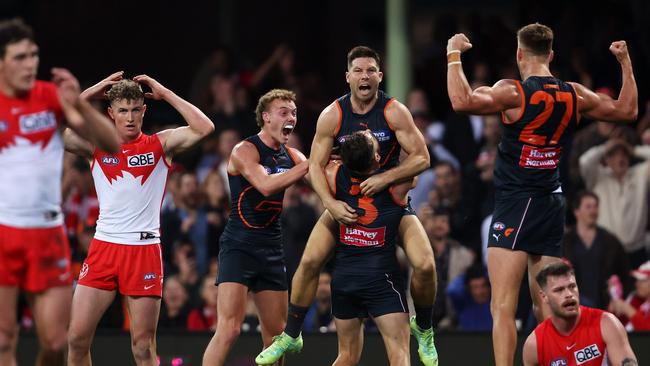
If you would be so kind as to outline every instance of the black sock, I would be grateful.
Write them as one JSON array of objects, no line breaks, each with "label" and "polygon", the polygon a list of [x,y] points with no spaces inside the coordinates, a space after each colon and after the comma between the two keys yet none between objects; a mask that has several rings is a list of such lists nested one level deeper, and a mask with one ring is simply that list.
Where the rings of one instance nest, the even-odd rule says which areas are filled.
[{"label": "black sock", "polygon": [[288,316],[287,323],[285,329],[285,333],[294,338],[298,337],[302,329],[305,316],[308,308],[295,305],[290,303],[288,309]]},{"label": "black sock", "polygon": [[433,308],[432,306],[426,307],[421,307],[415,306],[416,319],[416,323],[420,329],[426,330],[432,327],[432,320]]}]

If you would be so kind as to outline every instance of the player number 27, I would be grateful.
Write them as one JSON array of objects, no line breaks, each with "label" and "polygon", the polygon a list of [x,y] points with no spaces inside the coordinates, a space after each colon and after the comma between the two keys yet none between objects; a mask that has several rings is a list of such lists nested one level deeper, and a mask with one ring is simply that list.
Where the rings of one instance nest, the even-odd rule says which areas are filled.
[{"label": "player number 27", "polygon": [[554,96],[547,92],[539,90],[532,94],[530,101],[530,105],[537,105],[544,101],[544,110],[532,121],[526,125],[519,135],[519,140],[524,143],[538,145],[546,145],[547,136],[539,135],[533,133],[546,122],[550,117],[554,109],[556,103],[565,103],[565,110],[560,123],[547,145],[557,145],[569,122],[573,113],[573,95],[569,92],[556,91]]}]

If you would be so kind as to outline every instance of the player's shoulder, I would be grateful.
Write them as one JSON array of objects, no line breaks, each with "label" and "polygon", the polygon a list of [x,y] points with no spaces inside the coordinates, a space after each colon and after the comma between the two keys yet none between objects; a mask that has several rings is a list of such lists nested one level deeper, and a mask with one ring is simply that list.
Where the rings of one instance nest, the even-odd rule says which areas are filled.
[{"label": "player's shoulder", "polygon": [[235,145],[231,153],[232,157],[242,158],[250,156],[258,155],[259,154],[256,147],[253,143],[246,139],[244,139]]},{"label": "player's shoulder", "polygon": [[57,88],[55,84],[51,82],[47,81],[40,80],[36,80],[31,91],[31,96],[38,98],[58,98]]}]

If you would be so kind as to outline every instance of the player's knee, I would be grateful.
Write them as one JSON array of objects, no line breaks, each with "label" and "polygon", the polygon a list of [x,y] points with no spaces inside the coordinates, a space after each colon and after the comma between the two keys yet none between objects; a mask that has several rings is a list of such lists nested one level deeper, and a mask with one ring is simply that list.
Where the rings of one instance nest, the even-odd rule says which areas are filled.
[{"label": "player's knee", "polygon": [[351,350],[341,350],[337,358],[337,364],[342,365],[350,366],[357,365],[360,360],[360,356],[359,352],[355,352]]},{"label": "player's knee", "polygon": [[154,334],[145,334],[140,336],[132,338],[131,346],[133,355],[136,360],[148,360],[154,357],[153,346],[154,348]]},{"label": "player's knee", "polygon": [[239,336],[241,332],[241,324],[233,321],[229,321],[225,320],[222,324],[221,319],[219,325],[218,323],[217,333],[219,337],[223,339],[223,342],[227,344],[231,344],[235,342]]},{"label": "player's knee", "polygon": [[41,351],[49,353],[62,353],[66,349],[68,344],[67,339],[67,335],[63,332],[55,333],[53,332],[41,337],[40,343]]},{"label": "player's knee", "polygon": [[0,329],[0,353],[12,352],[12,346],[14,343],[17,336],[17,332],[16,327],[12,327],[12,329]]},{"label": "player's knee", "polygon": [[514,320],[514,316],[516,311],[516,303],[514,304],[507,300],[501,299],[492,298],[491,300],[490,307],[493,318],[498,319],[496,318],[507,317],[505,318],[512,317]]},{"label": "player's knee", "polygon": [[85,336],[81,336],[73,332],[69,332],[67,341],[68,343],[68,352],[73,355],[84,355],[88,352],[90,348],[91,342],[90,338]]},{"label": "player's knee", "polygon": [[389,358],[390,364],[391,366],[396,365],[408,365],[408,361],[410,357],[410,354],[407,346],[399,347],[392,349]]},{"label": "player's knee", "polygon": [[304,275],[309,276],[318,276],[323,263],[323,259],[317,256],[313,255],[303,255],[300,263],[299,268]]},{"label": "player's knee", "polygon": [[432,255],[430,256],[425,256],[420,258],[413,264],[414,276],[416,276],[420,279],[430,281],[435,278],[435,261]]}]

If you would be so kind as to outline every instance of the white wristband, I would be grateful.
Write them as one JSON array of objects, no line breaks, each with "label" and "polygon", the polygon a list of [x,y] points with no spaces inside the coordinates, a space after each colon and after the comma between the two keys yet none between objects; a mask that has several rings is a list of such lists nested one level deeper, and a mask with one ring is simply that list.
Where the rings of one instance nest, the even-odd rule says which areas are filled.
[{"label": "white wristband", "polygon": [[460,61],[452,61],[454,62],[449,62],[448,65],[449,66],[458,64],[459,65],[463,63]]},{"label": "white wristband", "polygon": [[452,50],[448,52],[447,51],[447,56],[450,56],[448,55],[455,53],[459,53],[460,55],[461,51],[459,50]]}]

